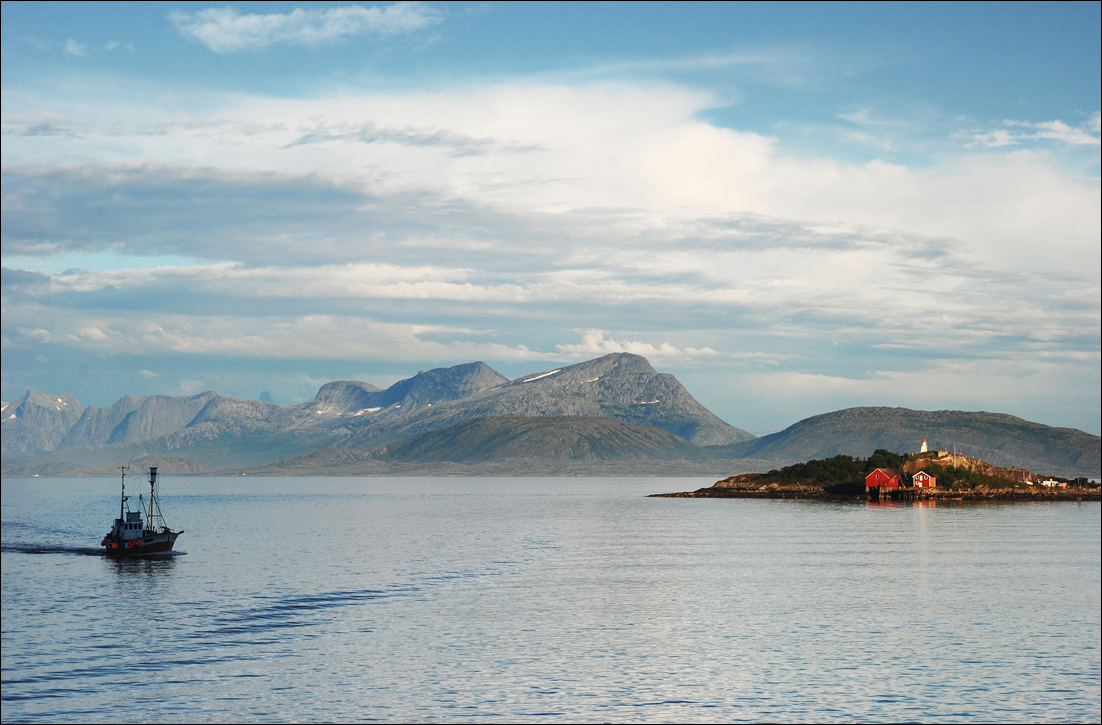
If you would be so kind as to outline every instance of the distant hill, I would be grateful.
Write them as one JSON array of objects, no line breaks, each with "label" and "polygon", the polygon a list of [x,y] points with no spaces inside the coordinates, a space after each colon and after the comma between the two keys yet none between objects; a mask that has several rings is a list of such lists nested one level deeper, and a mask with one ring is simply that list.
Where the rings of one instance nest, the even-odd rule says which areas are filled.
[{"label": "distant hill", "polygon": [[900,452],[917,452],[924,437],[931,449],[941,449],[983,459],[997,466],[1022,468],[1039,473],[1072,476],[1081,474],[1098,475],[1101,468],[1102,438],[1076,429],[1052,427],[1004,414],[984,412],[947,411],[921,411],[902,408],[863,407],[846,409],[807,418],[782,431],[716,451],[719,456],[760,458],[791,462],[828,458],[840,454],[866,458],[879,448]]}]

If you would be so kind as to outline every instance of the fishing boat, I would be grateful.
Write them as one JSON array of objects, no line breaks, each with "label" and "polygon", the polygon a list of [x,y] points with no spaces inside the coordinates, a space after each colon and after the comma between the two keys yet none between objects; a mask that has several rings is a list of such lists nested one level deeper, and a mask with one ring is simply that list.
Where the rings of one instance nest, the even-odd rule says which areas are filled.
[{"label": "fishing boat", "polygon": [[150,467],[148,477],[150,494],[148,503],[140,492],[138,499],[139,505],[137,510],[132,509],[126,492],[125,483],[128,467],[120,466],[122,489],[120,507],[120,516],[115,520],[111,530],[100,542],[107,554],[117,556],[129,556],[167,552],[171,551],[177,538],[184,531],[174,531],[168,527],[163,516],[156,490],[158,475],[158,467]]}]

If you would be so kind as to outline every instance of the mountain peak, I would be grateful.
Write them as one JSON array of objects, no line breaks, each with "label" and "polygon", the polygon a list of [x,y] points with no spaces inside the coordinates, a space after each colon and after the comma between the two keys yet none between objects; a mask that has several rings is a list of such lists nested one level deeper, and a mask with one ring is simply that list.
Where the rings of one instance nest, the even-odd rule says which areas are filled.
[{"label": "mountain peak", "polygon": [[4,455],[19,454],[53,450],[82,415],[86,407],[76,397],[68,393],[52,394],[29,390],[19,399],[8,403],[4,408],[2,422],[2,445]]},{"label": "mountain peak", "polygon": [[344,412],[355,411],[375,406],[375,400],[381,389],[369,383],[347,380],[329,382],[322,385],[314,399],[306,404],[306,407],[328,409]]},{"label": "mountain peak", "polygon": [[629,353],[612,353],[602,357],[558,368],[523,375],[509,382],[510,385],[521,385],[539,382],[542,386],[563,387],[594,382],[609,377],[624,377],[637,376],[652,377],[658,374],[645,357]]},{"label": "mountain peak", "polygon": [[404,408],[417,407],[461,399],[509,383],[508,379],[483,362],[478,361],[445,368],[438,368],[422,371],[410,378],[397,382],[385,391],[385,405],[399,404]]},{"label": "mountain peak", "polygon": [[477,417],[579,417],[610,418],[660,429],[684,438],[696,445],[726,444],[753,438],[750,434],[728,425],[697,402],[672,375],[657,373],[644,357],[628,353],[615,353],[589,361],[533,373],[508,381],[487,367],[478,377],[487,385],[467,395],[444,401],[433,401],[431,411],[419,387],[435,385],[438,374],[451,374],[480,364],[425,372],[394,385],[386,394],[401,390],[407,399],[425,407],[408,407],[405,402],[375,419],[364,418],[353,434],[342,446],[353,448],[373,447],[380,442],[447,427]]}]

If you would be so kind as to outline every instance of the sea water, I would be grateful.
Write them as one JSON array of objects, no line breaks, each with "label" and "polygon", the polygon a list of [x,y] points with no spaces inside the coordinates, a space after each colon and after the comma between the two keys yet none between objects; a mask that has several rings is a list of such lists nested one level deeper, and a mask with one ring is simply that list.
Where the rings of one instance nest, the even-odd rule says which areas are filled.
[{"label": "sea water", "polygon": [[1094,503],[879,505],[792,500],[647,499],[649,493],[697,489],[711,480],[635,478],[163,478],[162,504],[169,524],[184,531],[174,555],[132,560],[106,559],[96,546],[118,512],[118,483],[108,479],[4,479],[2,483],[2,711],[3,722],[78,721],[735,721],[1100,721],[1100,504]]}]

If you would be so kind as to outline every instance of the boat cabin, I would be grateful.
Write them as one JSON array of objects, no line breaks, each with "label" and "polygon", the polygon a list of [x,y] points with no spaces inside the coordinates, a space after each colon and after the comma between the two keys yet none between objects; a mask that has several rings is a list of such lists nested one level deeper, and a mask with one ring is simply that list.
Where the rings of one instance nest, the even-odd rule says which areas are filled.
[{"label": "boat cabin", "polygon": [[121,518],[115,519],[111,534],[119,541],[123,541],[138,540],[142,538],[144,529],[142,519],[142,515],[140,511],[125,511],[125,519]]}]

